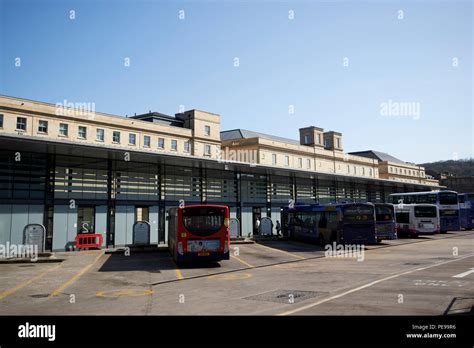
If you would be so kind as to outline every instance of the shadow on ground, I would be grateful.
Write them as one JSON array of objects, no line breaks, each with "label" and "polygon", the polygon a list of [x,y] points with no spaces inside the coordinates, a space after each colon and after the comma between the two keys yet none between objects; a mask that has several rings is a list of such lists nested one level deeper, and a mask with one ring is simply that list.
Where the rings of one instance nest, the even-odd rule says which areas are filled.
[{"label": "shadow on ground", "polygon": [[325,250],[320,246],[315,244],[305,243],[293,241],[259,241],[255,243],[258,244],[276,249],[287,252],[319,252]]},{"label": "shadow on ground", "polygon": [[146,253],[132,253],[128,256],[122,253],[109,254],[111,255],[98,271],[101,272],[116,272],[139,271],[154,273],[159,273],[164,270],[174,270],[179,266],[180,269],[189,269],[212,268],[219,268],[222,266],[217,262],[213,262],[185,263],[181,263],[177,266],[169,254],[164,252],[148,252]]},{"label": "shadow on ground", "polygon": [[100,272],[141,271],[155,273],[159,273],[163,270],[175,269],[176,266],[170,256],[167,253],[158,252],[154,253],[133,253],[128,256],[122,253],[110,254],[110,256],[98,271]]}]

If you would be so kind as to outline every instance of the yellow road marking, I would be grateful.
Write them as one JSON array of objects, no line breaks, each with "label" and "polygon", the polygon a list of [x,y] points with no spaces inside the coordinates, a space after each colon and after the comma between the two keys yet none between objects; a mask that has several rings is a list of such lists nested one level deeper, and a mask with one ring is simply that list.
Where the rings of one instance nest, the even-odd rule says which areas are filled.
[{"label": "yellow road marking", "polygon": [[153,294],[153,290],[141,289],[118,289],[120,290],[115,290],[103,291],[97,292],[96,295],[98,297],[110,298],[123,297],[135,297],[140,296],[151,295]]},{"label": "yellow road marking", "polygon": [[256,267],[252,265],[243,260],[236,256],[232,255],[233,259],[234,258],[243,264],[251,268],[252,268]]},{"label": "yellow road marking", "polygon": [[255,245],[275,251],[276,251],[292,256],[300,259],[305,260],[306,258],[299,255],[288,252],[274,248],[273,248],[259,244],[260,243],[255,243]]},{"label": "yellow road marking", "polygon": [[249,273],[231,273],[229,274],[222,274],[212,275],[208,277],[209,279],[222,280],[236,280],[247,279],[253,276]]},{"label": "yellow road marking", "polygon": [[94,260],[93,262],[85,267],[66,282],[58,288],[56,289],[47,296],[49,297],[53,297],[58,295],[61,293],[75,282],[91,268],[100,258],[100,257],[104,255],[104,251],[102,251]]},{"label": "yellow road marking", "polygon": [[181,280],[182,279],[184,278],[182,272],[179,267],[175,264],[175,267],[176,277]]},{"label": "yellow road marking", "polygon": [[21,283],[13,288],[0,293],[0,299],[2,299],[29,285],[30,284],[46,275],[48,273],[54,270],[55,270],[61,266],[61,264],[58,265],[32,278],[25,282]]}]

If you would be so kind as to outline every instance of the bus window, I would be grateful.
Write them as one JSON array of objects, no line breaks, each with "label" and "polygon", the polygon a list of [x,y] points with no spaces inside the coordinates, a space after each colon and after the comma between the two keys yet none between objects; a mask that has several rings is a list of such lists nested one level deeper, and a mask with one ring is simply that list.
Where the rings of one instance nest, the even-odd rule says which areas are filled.
[{"label": "bus window", "polygon": [[415,217],[435,218],[437,217],[437,208],[435,207],[415,207],[414,210]]},{"label": "bus window", "polygon": [[326,228],[327,226],[327,218],[325,213],[323,213],[319,220],[318,225],[319,228]]},{"label": "bus window", "polygon": [[198,209],[183,209],[182,214],[183,225],[188,231],[197,236],[208,236],[217,232],[220,230],[224,223],[224,210],[220,208],[210,207],[205,207]]},{"label": "bus window", "polygon": [[413,195],[413,199],[414,198],[411,203],[417,204],[415,203],[422,204],[436,204],[437,202],[437,198],[436,194],[420,194],[418,195]]},{"label": "bus window", "polygon": [[390,206],[377,206],[377,204],[375,208],[376,210],[376,220],[379,221],[388,221],[393,219],[393,212]]},{"label": "bus window", "polygon": [[337,212],[329,212],[328,215],[328,222],[332,222],[337,221]]},{"label": "bus window", "polygon": [[440,192],[439,195],[439,204],[444,205],[453,205],[458,204],[458,200],[457,195],[456,193],[446,192]]},{"label": "bus window", "polygon": [[409,212],[397,212],[396,215],[396,222],[399,223],[403,223],[408,224],[410,220],[409,217]]}]

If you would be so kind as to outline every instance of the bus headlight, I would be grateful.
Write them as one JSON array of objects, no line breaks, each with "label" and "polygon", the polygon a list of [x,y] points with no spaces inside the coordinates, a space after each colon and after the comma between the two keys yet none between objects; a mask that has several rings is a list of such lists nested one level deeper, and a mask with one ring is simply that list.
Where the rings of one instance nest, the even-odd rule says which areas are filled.
[{"label": "bus headlight", "polygon": [[228,228],[230,225],[230,219],[229,218],[225,218],[224,221],[224,226]]},{"label": "bus headlight", "polygon": [[184,251],[183,253],[183,246],[182,242],[178,242],[177,245],[177,250],[180,255],[183,255]]}]

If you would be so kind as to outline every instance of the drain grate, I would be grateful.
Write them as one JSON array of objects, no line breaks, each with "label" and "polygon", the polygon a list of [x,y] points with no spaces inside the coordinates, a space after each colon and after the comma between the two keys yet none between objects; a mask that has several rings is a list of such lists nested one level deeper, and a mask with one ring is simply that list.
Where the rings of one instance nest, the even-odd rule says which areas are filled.
[{"label": "drain grate", "polygon": [[326,293],[326,292],[309,291],[293,290],[277,290],[255,295],[243,298],[249,300],[272,302],[279,303],[288,303],[288,304],[301,302],[306,300],[310,298],[313,298]]},{"label": "drain grate", "polygon": [[30,297],[35,298],[45,298],[49,296],[49,294],[33,294],[35,295],[31,295]]},{"label": "drain grate", "polygon": [[473,315],[474,313],[474,298],[470,297],[455,297],[450,304],[446,310],[444,314],[445,315]]},{"label": "drain grate", "polygon": [[403,264],[404,265],[410,265],[414,266],[423,265],[429,264],[425,262],[408,262]]}]

